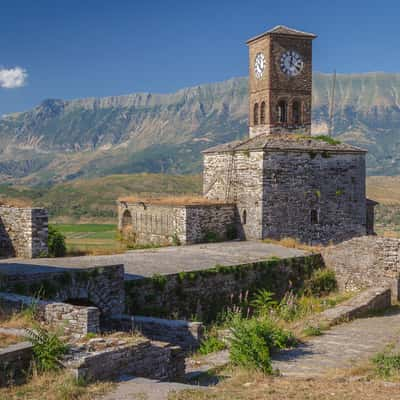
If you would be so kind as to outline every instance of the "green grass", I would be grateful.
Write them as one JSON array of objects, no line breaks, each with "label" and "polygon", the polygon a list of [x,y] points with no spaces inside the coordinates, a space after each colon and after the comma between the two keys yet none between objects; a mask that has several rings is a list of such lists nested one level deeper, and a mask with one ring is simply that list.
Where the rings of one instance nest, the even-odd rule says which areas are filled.
[{"label": "green grass", "polygon": [[117,238],[117,225],[113,224],[53,224],[66,238],[67,251],[68,253],[91,252],[106,252],[104,251],[113,252],[119,252],[126,249]]}]

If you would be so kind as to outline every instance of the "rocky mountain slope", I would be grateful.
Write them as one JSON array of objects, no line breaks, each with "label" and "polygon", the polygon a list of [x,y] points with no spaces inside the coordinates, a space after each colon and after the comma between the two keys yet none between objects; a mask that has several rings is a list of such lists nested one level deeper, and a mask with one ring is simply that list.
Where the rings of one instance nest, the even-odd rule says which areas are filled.
[{"label": "rocky mountain slope", "polygon": [[[4,116],[0,120],[0,178],[5,181],[33,184],[47,184],[82,177],[104,176],[110,174],[141,172],[196,173],[201,170],[201,150],[216,144],[242,137],[247,134],[247,78],[236,78],[228,81],[185,89],[173,94],[164,95],[143,93],[103,98],[91,98],[68,101],[58,100],[46,100],[31,111]],[[342,140],[368,149],[368,172],[372,175],[400,175],[400,74],[371,73],[356,75],[338,75],[334,125],[335,135]],[[324,74],[314,74],[314,133],[325,133],[327,129],[328,103],[332,77]]]}]

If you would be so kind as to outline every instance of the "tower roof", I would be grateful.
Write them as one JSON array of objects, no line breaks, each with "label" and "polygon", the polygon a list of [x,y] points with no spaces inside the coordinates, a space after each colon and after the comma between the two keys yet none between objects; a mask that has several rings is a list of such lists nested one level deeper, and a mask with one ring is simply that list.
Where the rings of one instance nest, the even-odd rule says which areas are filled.
[{"label": "tower roof", "polygon": [[290,36],[303,37],[307,38],[314,39],[318,36],[314,34],[302,31],[287,27],[283,25],[279,25],[261,34],[251,38],[246,42],[248,44],[256,40],[268,35],[286,35]]},{"label": "tower roof", "polygon": [[215,146],[211,148],[204,150],[203,153],[218,153],[242,151],[248,151],[252,150],[259,151],[278,151],[301,152],[321,152],[344,153],[366,153],[366,150],[351,145],[346,143],[334,142],[330,143],[324,140],[325,136],[309,137],[304,137],[300,135],[290,134],[288,135],[259,135],[252,138],[241,141],[235,141]]}]

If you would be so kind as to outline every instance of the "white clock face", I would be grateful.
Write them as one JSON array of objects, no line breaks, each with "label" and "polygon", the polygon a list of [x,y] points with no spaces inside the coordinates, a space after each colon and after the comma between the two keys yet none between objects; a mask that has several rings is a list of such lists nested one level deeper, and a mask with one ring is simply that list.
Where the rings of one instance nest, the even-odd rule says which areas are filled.
[{"label": "white clock face", "polygon": [[299,74],[303,70],[304,64],[302,57],[295,51],[290,50],[282,54],[280,62],[280,65],[282,72],[289,76],[295,76]]},{"label": "white clock face", "polygon": [[259,79],[262,77],[264,72],[266,63],[265,61],[265,57],[263,53],[257,53],[256,57],[255,58],[254,69],[256,78]]}]

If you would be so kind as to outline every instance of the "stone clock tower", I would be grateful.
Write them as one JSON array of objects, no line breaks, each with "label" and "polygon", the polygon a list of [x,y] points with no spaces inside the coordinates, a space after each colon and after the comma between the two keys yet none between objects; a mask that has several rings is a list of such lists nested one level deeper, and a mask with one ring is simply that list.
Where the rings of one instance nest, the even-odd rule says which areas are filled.
[{"label": "stone clock tower", "polygon": [[288,28],[284,26],[278,26],[247,41],[249,48],[249,116],[250,138],[263,134],[280,134],[295,133],[311,135],[312,76],[312,40],[316,38],[316,35]]}]

